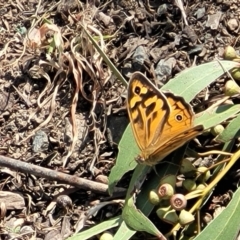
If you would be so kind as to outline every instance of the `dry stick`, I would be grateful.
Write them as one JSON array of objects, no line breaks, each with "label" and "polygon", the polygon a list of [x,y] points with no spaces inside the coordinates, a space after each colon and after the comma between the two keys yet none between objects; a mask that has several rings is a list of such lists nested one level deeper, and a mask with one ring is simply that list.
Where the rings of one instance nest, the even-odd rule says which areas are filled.
[{"label": "dry stick", "polygon": [[[108,185],[105,184],[92,181],[82,178],[52,170],[42,167],[38,166],[8,157],[2,156],[0,154],[0,166],[4,166],[9,168],[10,169],[18,171],[25,173],[32,174],[38,176],[43,177],[50,180],[56,180],[60,182],[66,183],[75,187],[86,190],[90,190],[94,192],[99,193],[106,195],[108,195]],[[126,192],[126,188],[122,188],[116,187],[114,190],[114,195],[119,197],[121,196],[125,196]]]}]

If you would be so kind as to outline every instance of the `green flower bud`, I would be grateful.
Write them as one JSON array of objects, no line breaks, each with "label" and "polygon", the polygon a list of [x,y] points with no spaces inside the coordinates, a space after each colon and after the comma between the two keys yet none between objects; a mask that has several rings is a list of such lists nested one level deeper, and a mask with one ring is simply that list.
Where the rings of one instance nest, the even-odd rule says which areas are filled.
[{"label": "green flower bud", "polygon": [[201,183],[198,185],[197,186],[196,190],[204,190],[206,187],[206,185],[202,183]]},{"label": "green flower bud", "polygon": [[206,167],[202,166],[204,167],[199,167],[197,170],[199,174],[199,175],[197,179],[198,182],[204,183],[208,181],[208,180],[211,176],[211,174],[207,167]]},{"label": "green flower bud", "polygon": [[230,71],[231,75],[233,78],[234,79],[237,81],[240,81],[240,69],[238,68],[234,68],[234,69]]},{"label": "green flower bud", "polygon": [[152,203],[150,204],[157,205],[160,203],[160,199],[158,193],[157,194],[156,190],[151,190],[149,193],[149,201]]},{"label": "green flower bud", "polygon": [[112,240],[113,238],[113,234],[112,234],[109,232],[105,232],[100,236],[99,240]]},{"label": "green flower bud", "polygon": [[173,209],[170,210],[169,206],[168,208],[159,208],[156,212],[157,216],[162,220],[170,224],[175,225],[179,220],[178,215],[177,215],[175,210]]},{"label": "green flower bud", "polygon": [[184,209],[180,212],[179,219],[179,223],[183,226],[188,225],[194,221],[195,219],[193,215],[194,214],[192,214]]},{"label": "green flower bud", "polygon": [[220,124],[218,125],[217,125],[211,128],[211,132],[213,136],[217,136],[223,132],[224,131],[224,127]]},{"label": "green flower bud", "polygon": [[224,88],[224,92],[226,96],[232,96],[240,93],[240,88],[236,82],[232,80],[228,80],[230,81],[227,81]]},{"label": "green flower bud", "polygon": [[224,51],[223,58],[226,60],[234,60],[232,59],[237,58],[237,56],[236,52],[234,48],[230,46],[227,46]]}]

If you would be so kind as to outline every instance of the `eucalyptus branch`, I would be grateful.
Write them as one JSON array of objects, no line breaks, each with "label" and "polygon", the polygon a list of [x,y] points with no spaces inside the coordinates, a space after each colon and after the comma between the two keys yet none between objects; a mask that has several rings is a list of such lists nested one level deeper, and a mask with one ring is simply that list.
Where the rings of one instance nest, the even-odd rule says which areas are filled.
[{"label": "eucalyptus branch", "polygon": [[[191,213],[192,213],[198,210],[206,197],[210,192],[224,176],[229,170],[236,162],[240,157],[240,150],[239,150],[233,154],[229,159],[224,160],[224,161],[228,161],[228,163],[225,167],[211,182],[202,192],[199,192],[197,189],[195,195],[193,194],[195,191],[190,194],[189,195],[189,196],[193,196],[191,198],[194,196],[199,198],[192,208],[188,211]],[[179,230],[181,226],[180,224],[176,224],[172,230],[168,233],[167,232],[166,237],[171,236],[175,231]],[[229,153],[228,155],[230,155]],[[189,197],[188,199],[190,199]]]}]

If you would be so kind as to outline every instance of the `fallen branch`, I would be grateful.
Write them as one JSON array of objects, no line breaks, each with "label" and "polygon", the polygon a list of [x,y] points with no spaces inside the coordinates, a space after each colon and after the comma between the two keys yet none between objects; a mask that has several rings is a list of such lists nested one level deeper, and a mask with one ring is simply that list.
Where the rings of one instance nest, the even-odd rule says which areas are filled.
[{"label": "fallen branch", "polygon": [[[53,170],[38,166],[8,157],[2,156],[0,154],[0,166],[8,167],[12,170],[19,171],[25,173],[32,174],[36,176],[43,177],[50,180],[53,180],[69,184],[78,188],[99,193],[106,195],[108,195],[108,185],[89,180],[71,175],[70,175]],[[114,191],[114,195],[119,197],[120,196],[125,196],[126,192],[126,188],[122,188],[116,187]]]}]

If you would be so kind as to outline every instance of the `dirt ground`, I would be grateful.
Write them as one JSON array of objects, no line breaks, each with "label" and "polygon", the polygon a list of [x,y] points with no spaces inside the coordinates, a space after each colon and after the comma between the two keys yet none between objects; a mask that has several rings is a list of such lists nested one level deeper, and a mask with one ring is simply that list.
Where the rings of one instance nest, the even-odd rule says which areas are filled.
[{"label": "dirt ground", "polygon": [[[230,45],[239,48],[239,28],[240,2],[236,0],[200,1],[141,1],[133,0],[93,1],[62,0],[58,1],[34,0],[5,1],[1,0],[0,6],[0,139],[1,221],[0,231],[2,239],[66,239],[76,231],[91,226],[120,213],[120,205],[109,205],[99,210],[97,215],[88,220],[84,216],[87,210],[101,201],[105,201],[117,198],[123,200],[130,176],[125,177],[114,196],[110,198],[107,194],[107,178],[117,156],[117,145],[125,128],[129,122],[125,105],[126,93],[126,86],[113,75],[110,69],[92,45],[84,32],[83,27],[91,34],[124,77],[128,79],[133,72],[142,71],[160,87],[171,78],[186,68],[221,58],[223,54],[225,46]],[[217,82],[209,88],[210,94],[216,95],[222,91],[223,83]],[[195,108],[201,100],[197,99],[194,103]],[[208,141],[207,148],[212,145]],[[231,189],[230,185],[225,192]]]}]

